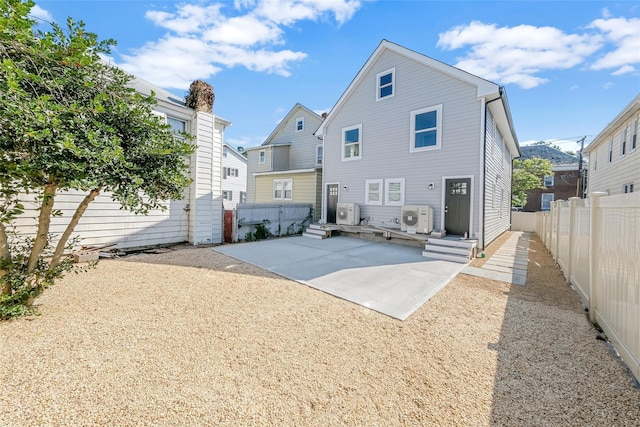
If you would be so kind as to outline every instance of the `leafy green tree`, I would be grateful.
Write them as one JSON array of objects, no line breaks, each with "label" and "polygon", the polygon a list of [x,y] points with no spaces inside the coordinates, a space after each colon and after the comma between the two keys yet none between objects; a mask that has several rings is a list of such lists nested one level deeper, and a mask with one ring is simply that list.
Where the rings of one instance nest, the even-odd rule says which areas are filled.
[{"label": "leafy green tree", "polygon": [[[33,1],[5,0],[0,3],[0,318],[29,311],[34,298],[72,267],[68,258],[64,256],[75,227],[89,205],[100,194],[107,191],[123,208],[142,214],[157,208],[165,209],[164,201],[182,197],[182,192],[189,184],[187,159],[194,149],[189,138],[175,138],[169,127],[159,121],[152,111],[155,99],[138,94],[130,85],[133,76],[105,63],[100,55],[109,53],[113,40],[98,41],[96,34],[86,31],[83,23],[68,19],[66,29],[54,24],[51,30],[34,32],[34,21],[28,17]],[[61,236],[50,236],[51,217],[61,213],[54,208],[55,197],[61,192],[69,190],[82,191],[85,195]],[[35,195],[38,205],[37,234],[31,237],[18,234],[13,224],[23,213],[23,194]]]},{"label": "leafy green tree", "polygon": [[543,189],[547,188],[542,183],[543,176],[552,174],[552,166],[549,160],[538,158],[531,158],[522,160],[516,159],[513,163],[512,201],[512,206],[517,207],[522,207],[526,204],[527,198],[526,192],[535,189]]}]

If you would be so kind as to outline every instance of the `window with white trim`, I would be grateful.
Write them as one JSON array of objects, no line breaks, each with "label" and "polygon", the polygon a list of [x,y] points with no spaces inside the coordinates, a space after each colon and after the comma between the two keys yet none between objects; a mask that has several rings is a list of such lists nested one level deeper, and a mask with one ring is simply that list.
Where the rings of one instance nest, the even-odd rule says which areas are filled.
[{"label": "window with white trim", "polygon": [[231,201],[232,199],[232,191],[223,191],[223,199],[226,200]]},{"label": "window with white trim", "polygon": [[613,156],[613,137],[611,137],[609,145],[609,162],[612,162]]},{"label": "window with white trim", "polygon": [[552,175],[545,175],[543,179],[543,185],[547,187],[552,186],[554,186],[554,176]]},{"label": "window with white trim", "polygon": [[292,185],[293,179],[273,179],[273,200],[292,200]]},{"label": "window with white trim", "polygon": [[182,133],[186,132],[186,121],[178,119],[173,117],[167,116],[167,123],[170,127],[170,129],[172,133],[176,134],[176,136],[180,136],[180,133]]},{"label": "window with white trim", "polygon": [[549,211],[551,206],[550,203],[554,201],[554,193],[542,193],[541,198],[541,210],[544,211]]},{"label": "window with white trim", "polygon": [[322,165],[323,163],[323,145],[317,145],[316,148],[316,165]]},{"label": "window with white trim", "polygon": [[260,164],[264,164],[265,162],[266,154],[265,150],[260,150],[259,153],[259,158],[258,163]]},{"label": "window with white trim", "polygon": [[385,205],[395,206],[404,205],[404,194],[405,178],[395,178],[391,179],[385,179]]},{"label": "window with white trim", "polygon": [[382,99],[390,98],[394,96],[395,74],[395,68],[391,69],[377,74],[377,85],[376,100],[378,101]]},{"label": "window with white trim", "polygon": [[223,156],[225,159],[228,155],[228,151],[226,147],[224,148],[223,149]]},{"label": "window with white trim", "polygon": [[638,120],[637,117],[634,121],[633,128],[633,130],[631,142],[631,150],[635,150],[636,148],[637,141],[638,125]]},{"label": "window with white trim", "polygon": [[634,192],[634,185],[633,183],[623,184],[623,193],[630,193]]},{"label": "window with white trim", "polygon": [[621,150],[621,154],[623,157],[626,153],[627,141],[627,128],[625,125],[625,127],[621,133],[622,135]]},{"label": "window with white trim", "polygon": [[362,134],[362,125],[360,124],[355,126],[343,128],[342,131],[342,161],[359,159],[361,158]]},{"label": "window with white trim", "polygon": [[411,130],[410,131],[410,152],[414,152],[432,150],[441,148],[442,113],[442,105],[435,106],[413,111],[411,112],[410,121]]},{"label": "window with white trim", "polygon": [[240,194],[240,203],[246,203],[247,197],[247,193],[243,191],[241,191]]},{"label": "window with white trim", "polygon": [[382,205],[382,199],[383,179],[377,179],[375,180],[366,180],[365,185],[365,205]]},{"label": "window with white trim", "polygon": [[301,117],[296,119],[296,132],[303,131],[304,129],[304,117]]}]

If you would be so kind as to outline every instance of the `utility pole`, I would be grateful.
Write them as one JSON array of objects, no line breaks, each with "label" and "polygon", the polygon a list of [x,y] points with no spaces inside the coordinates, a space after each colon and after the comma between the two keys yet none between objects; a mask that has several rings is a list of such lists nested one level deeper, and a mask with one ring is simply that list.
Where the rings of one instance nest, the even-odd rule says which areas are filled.
[{"label": "utility pole", "polygon": [[587,136],[583,136],[579,142],[581,146],[579,157],[579,178],[576,197],[583,198],[584,188],[584,181],[585,175],[583,169],[583,157],[584,143]]}]

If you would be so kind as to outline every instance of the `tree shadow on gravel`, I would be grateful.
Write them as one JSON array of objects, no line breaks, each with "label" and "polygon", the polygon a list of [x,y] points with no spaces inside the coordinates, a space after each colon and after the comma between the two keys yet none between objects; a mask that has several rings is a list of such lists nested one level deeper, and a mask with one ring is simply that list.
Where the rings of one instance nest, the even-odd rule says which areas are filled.
[{"label": "tree shadow on gravel", "polygon": [[489,348],[498,352],[491,420],[492,425],[514,426],[637,425],[640,418],[640,393],[620,360],[612,354],[606,343],[598,339],[598,331],[588,320],[578,294],[567,285],[561,271],[537,236],[532,233],[529,242],[529,262],[526,286],[510,285],[499,342],[489,344]]},{"label": "tree shadow on gravel", "polygon": [[229,273],[248,275],[259,277],[280,278],[281,276],[263,269],[212,250],[212,246],[200,246],[196,247],[189,245],[177,245],[172,247],[151,249],[135,252],[130,252],[126,256],[117,258],[119,261],[130,262],[200,268]]}]

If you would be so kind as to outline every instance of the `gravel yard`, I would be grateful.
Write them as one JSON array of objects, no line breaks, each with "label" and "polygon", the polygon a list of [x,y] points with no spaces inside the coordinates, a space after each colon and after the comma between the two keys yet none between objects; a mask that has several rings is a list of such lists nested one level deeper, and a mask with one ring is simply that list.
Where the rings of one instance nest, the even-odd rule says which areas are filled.
[{"label": "gravel yard", "polygon": [[144,254],[101,262],[96,270],[67,277],[39,298],[41,316],[0,323],[0,426],[55,425],[181,425],[320,425],[562,426],[640,426],[640,391],[586,318],[577,294],[565,284],[562,275],[536,236],[531,237],[527,285],[522,287],[461,274],[404,322],[393,319],[217,253],[208,248],[180,248],[161,254]]}]

